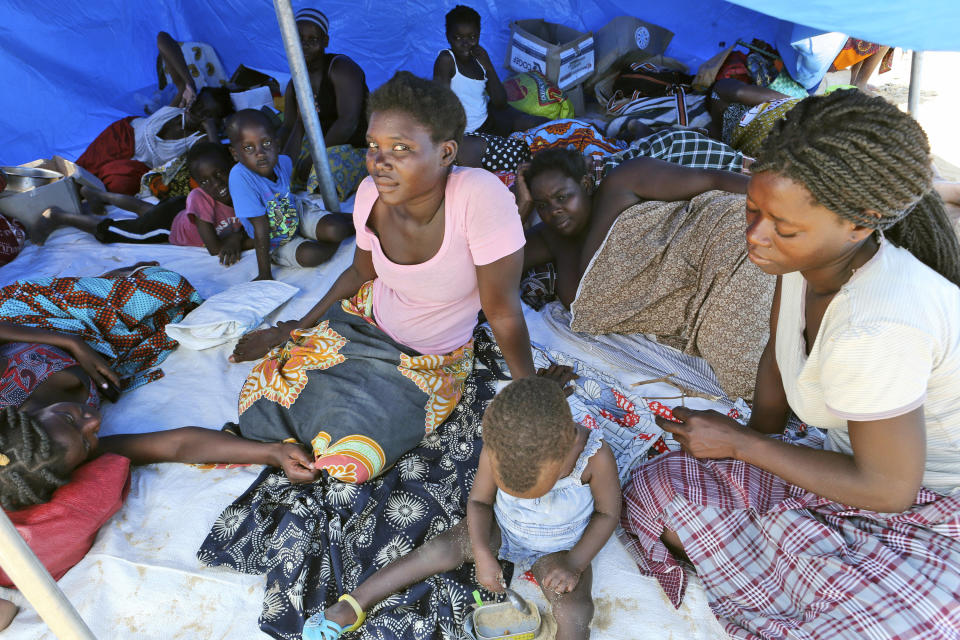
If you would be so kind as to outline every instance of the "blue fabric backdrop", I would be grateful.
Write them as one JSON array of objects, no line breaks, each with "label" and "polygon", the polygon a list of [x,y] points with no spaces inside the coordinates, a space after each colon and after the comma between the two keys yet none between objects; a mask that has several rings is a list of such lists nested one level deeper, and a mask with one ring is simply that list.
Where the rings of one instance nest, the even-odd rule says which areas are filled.
[{"label": "blue fabric backdrop", "polygon": [[[229,75],[239,63],[263,69],[287,69],[272,3],[266,0],[4,0],[0,29],[0,71],[4,87],[0,95],[0,165],[16,164],[57,153],[74,159],[103,127],[122,116],[139,113],[137,94],[149,94],[156,86],[156,32],[164,29],[178,39],[210,42],[218,52]],[[773,43],[792,24],[722,0],[678,0],[643,3],[626,0],[529,0],[515,3],[502,0],[476,0],[470,3],[481,13],[483,24],[482,42],[496,63],[504,58],[511,19],[541,17],[583,30],[599,28],[616,15],[633,15],[671,29],[676,35],[667,52],[694,67],[737,39],[758,37]],[[310,3],[326,11],[331,21],[331,51],[348,53],[364,67],[372,89],[400,68],[429,76],[437,50],[446,47],[442,18],[456,0],[412,0],[396,2],[366,0],[327,0]],[[960,49],[960,30],[956,30],[959,0],[924,0],[907,3],[882,0],[838,8],[828,1],[735,0],[793,21],[808,20],[816,26],[864,25],[850,33],[891,44]],[[932,45],[921,41],[929,32]]]}]

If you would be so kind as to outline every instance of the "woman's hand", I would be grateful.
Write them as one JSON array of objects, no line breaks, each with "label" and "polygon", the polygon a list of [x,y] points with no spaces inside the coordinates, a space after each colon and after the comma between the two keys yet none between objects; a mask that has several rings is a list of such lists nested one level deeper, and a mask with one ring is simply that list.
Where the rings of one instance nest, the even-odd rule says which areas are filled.
[{"label": "woman's hand", "polygon": [[490,551],[486,549],[486,553],[475,554],[475,561],[477,580],[479,584],[489,591],[495,593],[502,593],[506,586],[500,565]]},{"label": "woman's hand", "polygon": [[101,389],[108,388],[111,384],[119,390],[120,382],[119,375],[112,370],[105,359],[80,338],[73,336],[69,336],[66,349],[93,381],[96,386]]},{"label": "woman's hand", "polygon": [[518,165],[516,172],[516,178],[514,186],[515,198],[521,220],[525,225],[534,208],[532,196],[526,178],[526,173],[530,166],[530,162],[523,162]]},{"label": "woman's hand", "polygon": [[274,465],[282,468],[288,479],[295,484],[314,482],[320,473],[313,467],[313,459],[302,446],[292,443],[278,443],[277,458]]},{"label": "woman's hand", "polygon": [[569,593],[575,589],[579,581],[582,571],[576,569],[569,563],[567,551],[547,555],[541,560],[542,584],[544,588],[558,594]]},{"label": "woman's hand", "polygon": [[754,437],[763,437],[750,430],[746,429],[734,420],[713,410],[697,411],[682,407],[677,407],[672,410],[677,422],[659,416],[655,416],[656,423],[663,429],[673,435],[684,451],[697,458],[738,458],[737,453],[748,439]]}]

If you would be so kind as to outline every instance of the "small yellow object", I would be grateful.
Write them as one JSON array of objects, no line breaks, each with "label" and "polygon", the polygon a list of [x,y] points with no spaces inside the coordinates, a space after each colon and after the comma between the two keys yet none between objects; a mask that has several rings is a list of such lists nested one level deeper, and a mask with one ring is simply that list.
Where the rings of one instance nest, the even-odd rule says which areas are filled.
[{"label": "small yellow object", "polygon": [[4,454],[0,453],[0,467],[6,466],[10,463],[10,459]]}]

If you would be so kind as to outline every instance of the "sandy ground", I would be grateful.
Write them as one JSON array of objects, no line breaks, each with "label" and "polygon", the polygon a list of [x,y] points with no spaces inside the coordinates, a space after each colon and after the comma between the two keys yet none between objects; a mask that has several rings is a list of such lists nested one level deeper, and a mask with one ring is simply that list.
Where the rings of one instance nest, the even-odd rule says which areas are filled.
[{"label": "sandy ground", "polygon": [[[960,102],[960,86],[955,80],[960,63],[960,52],[926,52],[923,57],[920,102],[916,116],[928,134],[937,167],[943,178],[960,181],[960,120],[957,115]],[[906,111],[912,54],[896,51],[893,70],[884,74],[875,74],[870,81],[881,95]]]}]

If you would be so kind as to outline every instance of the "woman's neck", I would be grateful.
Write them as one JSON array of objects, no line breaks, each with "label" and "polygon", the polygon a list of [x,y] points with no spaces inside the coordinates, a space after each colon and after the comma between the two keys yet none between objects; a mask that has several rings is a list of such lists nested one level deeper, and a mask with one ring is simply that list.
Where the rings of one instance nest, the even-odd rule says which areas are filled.
[{"label": "woman's neck", "polygon": [[845,284],[849,281],[855,271],[864,265],[875,255],[879,248],[875,235],[871,235],[850,251],[831,263],[818,268],[801,272],[807,283],[808,291],[818,296],[833,295]]}]

